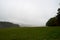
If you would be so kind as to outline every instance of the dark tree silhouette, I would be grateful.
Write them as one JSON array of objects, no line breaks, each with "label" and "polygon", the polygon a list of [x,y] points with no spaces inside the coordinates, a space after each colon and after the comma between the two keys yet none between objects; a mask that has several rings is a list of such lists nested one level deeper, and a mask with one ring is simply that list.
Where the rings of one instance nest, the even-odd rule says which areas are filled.
[{"label": "dark tree silhouette", "polygon": [[56,18],[57,18],[57,22],[58,22],[57,26],[60,26],[60,9],[59,7],[57,11],[58,11]]},{"label": "dark tree silhouette", "polygon": [[57,25],[56,18],[54,17],[52,18],[50,18],[46,24],[46,26],[56,26]]},{"label": "dark tree silhouette", "polygon": [[48,23],[47,21],[46,26],[60,26],[60,8],[58,8],[57,12],[58,10],[58,12],[56,16],[57,17],[54,17],[48,20]]}]

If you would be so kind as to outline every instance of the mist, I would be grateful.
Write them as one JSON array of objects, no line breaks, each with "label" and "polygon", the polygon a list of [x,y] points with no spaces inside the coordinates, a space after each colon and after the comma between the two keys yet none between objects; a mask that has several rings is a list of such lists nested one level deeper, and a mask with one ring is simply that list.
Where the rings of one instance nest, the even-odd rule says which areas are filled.
[{"label": "mist", "polygon": [[60,0],[0,0],[0,21],[7,21],[15,23],[22,25],[24,24],[28,25],[39,26],[45,26],[46,22],[52,17],[56,16],[57,10],[59,8],[59,4]]}]

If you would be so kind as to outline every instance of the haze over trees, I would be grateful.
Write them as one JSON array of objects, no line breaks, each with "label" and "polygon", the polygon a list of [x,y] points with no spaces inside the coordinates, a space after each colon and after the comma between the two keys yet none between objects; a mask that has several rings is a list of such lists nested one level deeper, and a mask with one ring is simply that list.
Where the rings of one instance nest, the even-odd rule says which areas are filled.
[{"label": "haze over trees", "polygon": [[58,12],[56,16],[52,18],[51,18],[47,21],[46,26],[60,26],[60,8],[58,8],[57,12],[58,10]]},{"label": "haze over trees", "polygon": [[4,22],[0,21],[0,28],[5,28],[16,27],[21,27],[17,24],[14,24],[10,22]]}]

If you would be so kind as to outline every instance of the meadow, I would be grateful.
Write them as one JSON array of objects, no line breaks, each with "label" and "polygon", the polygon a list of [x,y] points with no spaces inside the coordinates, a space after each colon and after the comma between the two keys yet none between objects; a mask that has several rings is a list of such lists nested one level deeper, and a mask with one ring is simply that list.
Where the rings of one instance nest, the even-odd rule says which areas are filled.
[{"label": "meadow", "polygon": [[19,28],[0,28],[0,40],[60,40],[60,27],[21,27]]}]

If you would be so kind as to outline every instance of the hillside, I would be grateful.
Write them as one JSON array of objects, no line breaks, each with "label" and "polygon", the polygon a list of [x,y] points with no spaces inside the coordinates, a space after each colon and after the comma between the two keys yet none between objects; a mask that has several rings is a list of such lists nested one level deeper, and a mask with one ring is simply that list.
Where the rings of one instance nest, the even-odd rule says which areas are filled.
[{"label": "hillside", "polygon": [[5,28],[16,27],[21,27],[17,24],[15,24],[10,22],[0,21],[0,28]]},{"label": "hillside", "polygon": [[27,27],[22,27],[20,28],[4,28],[0,29],[0,40],[60,40],[60,27],[29,27],[31,28]]}]

